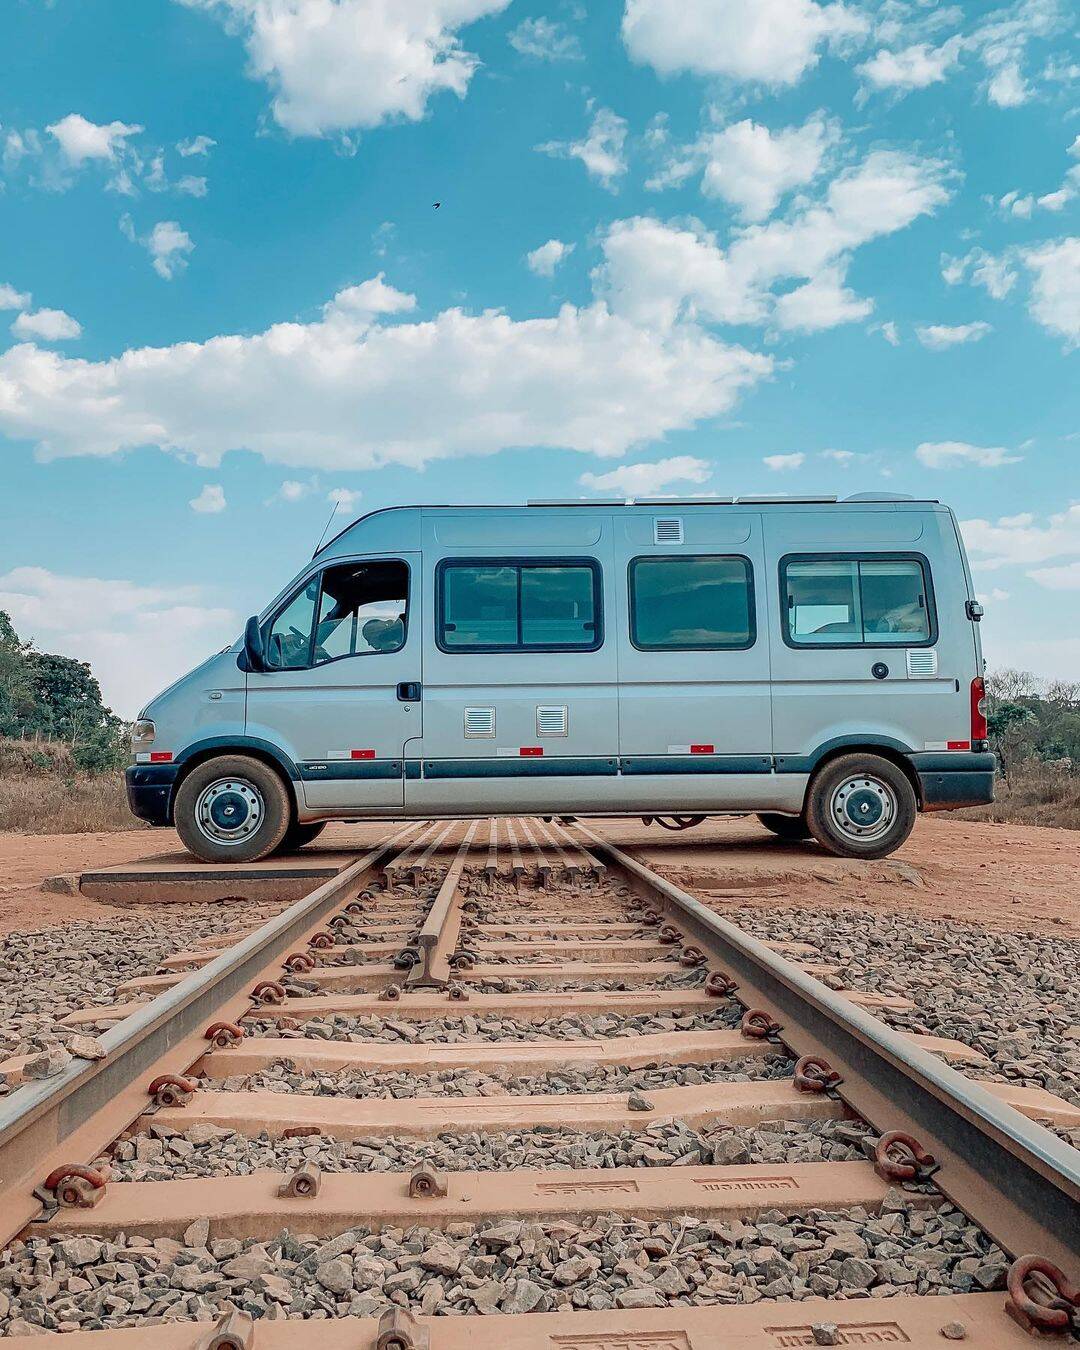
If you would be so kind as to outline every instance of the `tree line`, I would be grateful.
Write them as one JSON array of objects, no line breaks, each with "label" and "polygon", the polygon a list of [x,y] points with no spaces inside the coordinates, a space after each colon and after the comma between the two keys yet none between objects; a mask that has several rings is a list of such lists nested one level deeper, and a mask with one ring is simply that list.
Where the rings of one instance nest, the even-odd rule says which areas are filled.
[{"label": "tree line", "polygon": [[7,612],[0,610],[0,738],[52,741],[67,746],[73,766],[85,772],[98,773],[121,768],[129,757],[128,725],[103,703],[100,687],[87,662],[37,650],[33,642],[21,640]]},{"label": "tree line", "polygon": [[992,747],[999,756],[1001,770],[1007,773],[1010,767],[1030,759],[1057,764],[1072,772],[1080,771],[1080,681],[1044,681],[1030,672],[1003,668],[987,675],[988,726]]}]

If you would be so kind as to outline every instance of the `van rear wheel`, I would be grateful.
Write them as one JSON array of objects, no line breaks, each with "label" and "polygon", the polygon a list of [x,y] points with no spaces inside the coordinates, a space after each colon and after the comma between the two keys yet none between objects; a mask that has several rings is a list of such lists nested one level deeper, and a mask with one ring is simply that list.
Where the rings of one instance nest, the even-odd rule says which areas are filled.
[{"label": "van rear wheel", "polygon": [[207,862],[250,862],[262,859],[279,847],[290,823],[291,805],[287,788],[277,773],[259,760],[240,754],[216,757],[196,766],[184,779],[175,797],[174,822],[181,840],[189,852]]},{"label": "van rear wheel", "polygon": [[758,813],[757,818],[764,827],[782,840],[796,842],[805,840],[811,837],[811,833],[804,816],[788,816],[776,813]]},{"label": "van rear wheel", "polygon": [[837,855],[855,858],[873,859],[885,856],[902,845],[913,829],[917,813],[917,801],[911,783],[901,769],[883,757],[868,753],[842,755],[821,768],[811,781],[807,796],[806,819],[813,837],[826,849]]}]

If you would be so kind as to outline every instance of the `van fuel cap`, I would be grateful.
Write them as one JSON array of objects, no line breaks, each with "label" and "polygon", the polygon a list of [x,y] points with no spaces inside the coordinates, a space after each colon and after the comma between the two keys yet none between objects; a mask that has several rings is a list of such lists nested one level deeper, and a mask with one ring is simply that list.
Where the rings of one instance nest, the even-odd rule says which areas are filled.
[{"label": "van fuel cap", "polygon": [[880,680],[887,678],[889,671],[889,667],[883,662],[875,662],[871,668],[871,673],[874,678]]}]

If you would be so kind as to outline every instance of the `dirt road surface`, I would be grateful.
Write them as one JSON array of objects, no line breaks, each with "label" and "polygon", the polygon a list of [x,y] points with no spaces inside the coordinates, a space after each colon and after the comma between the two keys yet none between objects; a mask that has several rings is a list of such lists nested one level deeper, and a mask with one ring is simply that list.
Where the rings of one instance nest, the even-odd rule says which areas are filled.
[{"label": "dirt road surface", "polygon": [[[945,816],[921,818],[909,843],[891,858],[878,863],[856,863],[834,858],[813,844],[787,845],[766,832],[753,818],[711,821],[680,835],[632,820],[609,820],[598,825],[613,842],[638,852],[663,874],[722,910],[724,900],[783,908],[837,908],[854,906],[985,925],[994,928],[1080,936],[1080,832],[957,820]],[[54,836],[0,834],[0,932],[98,917],[111,907],[82,896],[44,893],[40,888],[44,877],[142,860],[180,851],[172,830]],[[367,846],[385,835],[387,823],[330,826],[304,856]]]}]

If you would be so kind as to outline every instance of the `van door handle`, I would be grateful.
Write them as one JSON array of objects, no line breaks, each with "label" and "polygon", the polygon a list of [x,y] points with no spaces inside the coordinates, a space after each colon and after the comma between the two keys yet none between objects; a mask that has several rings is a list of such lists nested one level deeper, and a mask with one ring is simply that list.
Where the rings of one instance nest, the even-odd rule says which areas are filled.
[{"label": "van door handle", "polygon": [[402,682],[397,685],[397,699],[402,702],[406,702],[411,703],[420,701],[422,694],[422,686],[420,682]]}]

